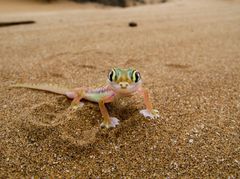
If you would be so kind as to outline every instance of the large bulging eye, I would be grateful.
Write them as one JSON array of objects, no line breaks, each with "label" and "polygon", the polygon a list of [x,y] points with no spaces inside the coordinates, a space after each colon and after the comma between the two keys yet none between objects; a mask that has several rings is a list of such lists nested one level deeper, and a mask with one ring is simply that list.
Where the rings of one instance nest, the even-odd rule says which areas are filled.
[{"label": "large bulging eye", "polygon": [[109,72],[108,79],[112,82],[114,80],[115,76],[115,72],[116,71],[112,70]]},{"label": "large bulging eye", "polygon": [[139,72],[135,71],[133,73],[133,80],[136,84],[141,78],[141,76]]}]

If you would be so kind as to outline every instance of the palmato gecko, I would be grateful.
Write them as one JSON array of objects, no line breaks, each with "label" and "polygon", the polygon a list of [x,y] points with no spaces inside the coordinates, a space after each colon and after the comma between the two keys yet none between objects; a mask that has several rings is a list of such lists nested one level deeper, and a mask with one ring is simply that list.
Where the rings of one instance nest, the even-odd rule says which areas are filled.
[{"label": "palmato gecko", "polygon": [[131,68],[127,69],[118,68],[114,68],[108,73],[107,85],[99,88],[82,88],[66,89],[45,84],[34,85],[32,84],[20,84],[12,85],[12,87],[20,87],[33,89],[46,91],[50,92],[64,95],[71,99],[73,99],[71,105],[72,108],[75,109],[83,105],[80,99],[84,99],[89,101],[98,103],[101,113],[103,117],[103,122],[101,123],[101,127],[107,127],[105,128],[115,127],[119,124],[119,120],[114,117],[110,117],[106,107],[105,108],[105,103],[109,103],[113,101],[116,97],[120,97],[131,96],[135,94],[139,94],[143,97],[146,109],[139,111],[146,118],[155,119],[159,118],[158,110],[152,108],[152,104],[149,98],[148,90],[143,89],[142,85],[142,81],[140,73],[134,69]]}]

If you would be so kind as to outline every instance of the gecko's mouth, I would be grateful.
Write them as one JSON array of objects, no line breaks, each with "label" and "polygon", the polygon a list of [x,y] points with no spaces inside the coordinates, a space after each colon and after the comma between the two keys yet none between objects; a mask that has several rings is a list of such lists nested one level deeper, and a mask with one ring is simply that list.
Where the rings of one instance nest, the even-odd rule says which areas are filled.
[{"label": "gecko's mouth", "polygon": [[140,84],[130,84],[126,82],[120,84],[114,83],[113,82],[111,83],[110,84],[111,89],[117,93],[127,94],[130,93],[136,92],[139,87]]},{"label": "gecko's mouth", "polygon": [[127,86],[125,86],[123,87],[122,85],[121,89],[127,89]]},{"label": "gecko's mouth", "polygon": [[116,90],[118,93],[127,94],[131,93],[137,90],[134,89],[136,88],[132,88],[129,86],[125,87],[120,87],[117,89]]},{"label": "gecko's mouth", "polygon": [[119,93],[129,93],[129,91],[132,91],[128,88],[130,87],[122,87],[119,86],[111,88],[116,92]]}]

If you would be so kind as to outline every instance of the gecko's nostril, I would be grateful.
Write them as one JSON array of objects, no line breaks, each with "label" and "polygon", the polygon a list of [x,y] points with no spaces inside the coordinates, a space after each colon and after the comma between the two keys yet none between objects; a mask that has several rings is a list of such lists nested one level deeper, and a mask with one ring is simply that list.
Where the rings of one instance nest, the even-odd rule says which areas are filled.
[{"label": "gecko's nostril", "polygon": [[121,83],[119,84],[121,88],[127,88],[129,84],[127,83]]}]

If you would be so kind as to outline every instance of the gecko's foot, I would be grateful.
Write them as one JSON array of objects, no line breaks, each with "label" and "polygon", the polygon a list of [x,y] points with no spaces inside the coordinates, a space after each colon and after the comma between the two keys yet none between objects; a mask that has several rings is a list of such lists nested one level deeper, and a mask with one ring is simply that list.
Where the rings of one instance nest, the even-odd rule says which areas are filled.
[{"label": "gecko's foot", "polygon": [[79,109],[77,108],[81,108],[85,105],[83,104],[85,103],[81,102],[77,104],[71,104],[70,108],[74,110]]},{"label": "gecko's foot", "polygon": [[117,127],[115,126],[119,125],[119,120],[118,119],[114,117],[110,117],[110,121],[111,119],[110,124],[105,124],[107,123],[102,122],[100,126],[103,127],[110,128]]},{"label": "gecko's foot", "polygon": [[154,109],[150,112],[146,109],[142,110],[140,110],[140,112],[145,118],[156,119],[160,117],[159,112],[159,111]]}]

